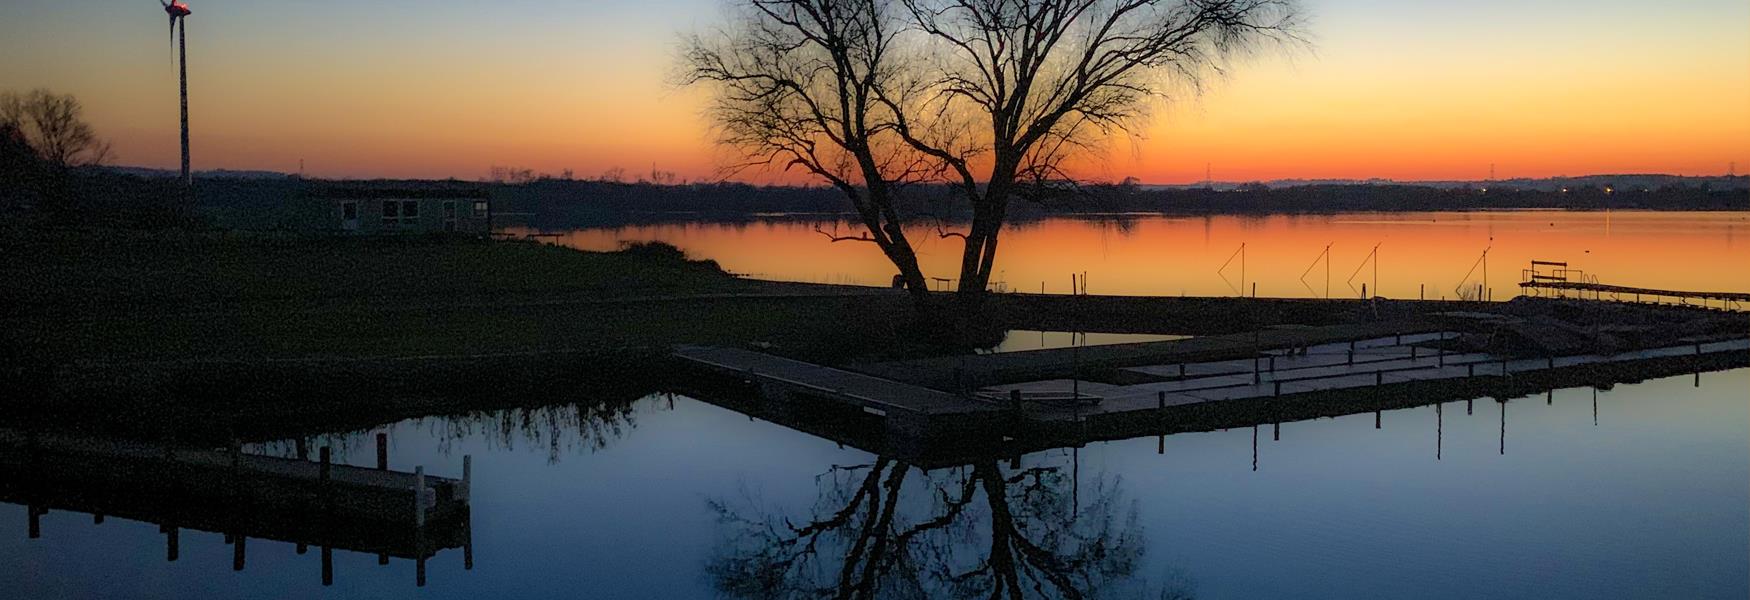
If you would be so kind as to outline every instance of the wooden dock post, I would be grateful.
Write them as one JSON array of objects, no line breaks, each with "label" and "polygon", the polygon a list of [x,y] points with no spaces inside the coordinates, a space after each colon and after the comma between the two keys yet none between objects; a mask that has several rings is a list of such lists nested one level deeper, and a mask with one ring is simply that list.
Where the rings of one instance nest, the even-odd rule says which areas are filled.
[{"label": "wooden dock post", "polygon": [[1473,414],[1473,405],[1474,399],[1466,399],[1466,414],[1469,415]]},{"label": "wooden dock post", "polygon": [[1280,421],[1275,421],[1277,422],[1273,422],[1273,441],[1280,441]]},{"label": "wooden dock post", "polygon": [[1376,371],[1376,386],[1383,384],[1383,371]]},{"label": "wooden dock post", "polygon": [[1274,387],[1273,392],[1273,396],[1281,396],[1281,380],[1277,380],[1273,381]]},{"label": "wooden dock post", "polygon": [[1474,377],[1475,375],[1474,363],[1465,365],[1467,366],[1467,377]]},{"label": "wooden dock post", "polygon": [[375,435],[376,449],[376,468],[379,470],[388,470],[388,455],[387,436],[386,432],[379,432]]},{"label": "wooden dock post", "polygon": [[167,557],[167,562],[176,562],[179,557],[179,529],[174,526],[168,526],[166,531]]},{"label": "wooden dock post", "polygon": [[334,580],[333,557],[333,551],[331,547],[325,545],[321,549],[320,553],[321,557],[321,574],[323,586],[332,586]]},{"label": "wooden dock post", "polygon": [[40,517],[44,512],[34,505],[27,505],[28,525],[28,539],[39,539],[41,535]]},{"label": "wooden dock post", "polygon": [[1166,391],[1158,391],[1157,394],[1157,409],[1162,410],[1166,408]]},{"label": "wooden dock post", "polygon": [[423,466],[417,466],[414,471],[415,481],[414,494],[413,494],[415,505],[415,521],[416,527],[423,527],[425,524],[426,510],[424,494],[425,494],[425,476]]},{"label": "wooden dock post", "polygon": [[1425,291],[1426,283],[1421,283],[1419,290],[1419,300],[1426,300]]},{"label": "wooden dock post", "polygon": [[245,550],[247,537],[241,534],[237,534],[233,546],[233,562],[232,566],[233,570],[239,572],[243,570],[245,565]]},{"label": "wooden dock post", "polygon": [[1376,410],[1375,414],[1376,418],[1375,425],[1376,430],[1381,428],[1382,420],[1382,411],[1378,411]]},{"label": "wooden dock post", "polygon": [[331,470],[332,450],[330,446],[325,446],[319,449],[319,483],[326,489],[331,477]]},{"label": "wooden dock post", "polygon": [[1347,351],[1347,360],[1346,364],[1353,367],[1354,361],[1354,351],[1352,347],[1351,349]]},{"label": "wooden dock post", "polygon": [[1414,345],[1410,346],[1411,353],[1410,357],[1412,361],[1416,360],[1418,357],[1419,347]]},{"label": "wooden dock post", "polygon": [[470,501],[471,485],[471,455],[463,455],[462,487],[462,494],[460,499],[465,502]]}]

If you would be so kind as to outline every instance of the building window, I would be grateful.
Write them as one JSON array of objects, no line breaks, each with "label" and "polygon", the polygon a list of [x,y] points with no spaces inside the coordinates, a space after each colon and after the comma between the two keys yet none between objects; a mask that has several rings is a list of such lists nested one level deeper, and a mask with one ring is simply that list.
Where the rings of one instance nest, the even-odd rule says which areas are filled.
[{"label": "building window", "polygon": [[478,200],[473,202],[473,210],[474,218],[479,219],[485,219],[488,215],[488,202],[483,200]]},{"label": "building window", "polygon": [[385,227],[413,227],[419,224],[419,204],[417,200],[383,200],[382,205],[382,222]]}]

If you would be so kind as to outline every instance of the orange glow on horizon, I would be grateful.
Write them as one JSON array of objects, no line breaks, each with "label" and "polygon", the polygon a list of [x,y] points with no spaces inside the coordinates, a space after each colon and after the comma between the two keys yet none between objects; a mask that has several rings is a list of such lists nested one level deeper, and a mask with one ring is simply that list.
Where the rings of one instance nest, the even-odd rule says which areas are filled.
[{"label": "orange glow on horizon", "polygon": [[[1750,28],[1750,5],[1712,0],[1653,14],[1630,2],[1560,0],[1528,6],[1498,2],[1373,4],[1351,0],[1305,0],[1313,13],[1311,49],[1266,53],[1236,63],[1197,93],[1180,84],[1172,102],[1157,107],[1137,138],[1112,140],[1102,155],[1081,160],[1075,171],[1091,179],[1176,183],[1203,181],[1206,165],[1219,182],[1298,178],[1485,179],[1493,163],[1500,178],[1619,173],[1722,174],[1732,162],[1750,166]],[[713,144],[703,90],[675,88],[670,76],[676,34],[714,25],[717,0],[666,0],[640,10],[608,3],[553,5],[537,20],[524,11],[481,13],[476,5],[438,1],[411,12],[391,6],[358,6],[338,21],[323,6],[242,2],[205,8],[188,33],[192,144],[196,169],[296,169],[301,158],[315,177],[479,178],[494,164],[591,177],[618,166],[631,175],[661,169],[691,180],[714,179],[733,154]],[[162,49],[162,17],[74,3],[10,3],[0,10],[0,51],[15,59],[0,65],[0,80],[15,88],[47,87],[79,96],[99,133],[113,141],[120,164],[174,168],[178,161],[175,79]],[[814,183],[798,173],[746,172],[736,178],[756,182]],[[70,30],[99,42],[69,47],[62,41]]]}]

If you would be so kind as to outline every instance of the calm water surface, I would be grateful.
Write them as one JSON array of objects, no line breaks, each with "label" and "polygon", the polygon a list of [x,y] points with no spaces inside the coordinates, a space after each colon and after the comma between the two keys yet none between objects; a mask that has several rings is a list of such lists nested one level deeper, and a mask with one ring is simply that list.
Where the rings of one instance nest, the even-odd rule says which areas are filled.
[{"label": "calm water surface", "polygon": [[[1638,212],[1493,211],[1473,212],[1188,217],[1145,216],[1104,220],[1058,218],[1012,225],[1002,236],[994,280],[1015,291],[1066,293],[1073,273],[1087,273],[1089,293],[1108,294],[1221,296],[1250,291],[1254,283],[1261,297],[1356,297],[1363,282],[1371,285],[1368,292],[1398,298],[1454,296],[1486,281],[1497,300],[1516,294],[1521,272],[1531,260],[1564,261],[1605,283],[1674,290],[1750,292],[1750,243],[1736,238],[1750,233],[1750,212]],[[865,243],[830,243],[816,228],[849,235],[861,230],[849,223],[762,222],[747,224],[686,223],[563,232],[554,242],[585,249],[610,250],[627,241],[660,240],[675,244],[696,257],[715,259],[728,270],[760,278],[808,282],[886,285],[895,271],[874,247]],[[962,246],[957,238],[940,238],[931,227],[909,230],[927,277],[955,278]],[[1479,263],[1486,248],[1490,250],[1486,272]]]},{"label": "calm water surface", "polygon": [[[218,534],[184,530],[179,562],[164,562],[164,538],[153,524],[56,511],[43,517],[41,539],[27,540],[25,507],[0,503],[0,596],[26,598],[256,598],[497,597],[704,598],[732,591],[771,590],[795,596],[831,593],[844,573],[886,596],[989,596],[991,589],[1018,583],[1029,595],[1059,585],[1096,588],[1106,597],[1292,598],[1746,598],[1750,588],[1750,369],[1655,380],[1596,393],[1585,387],[1499,403],[1483,400],[1385,412],[1376,430],[1372,414],[1283,424],[1277,441],[1271,426],[1142,438],[924,472],[687,397],[652,396],[618,409],[564,407],[405,421],[389,426],[392,467],[456,476],[465,453],[474,457],[474,570],[464,571],[460,550],[447,550],[430,561],[428,587],[414,589],[414,565],[401,559],[380,567],[372,555],[336,552],[336,586],[322,588],[316,552],[297,556],[292,545],[251,539],[247,569],[231,572],[231,550]],[[330,436],[346,463],[371,465],[373,431]],[[289,453],[285,443],[256,449]]]}]

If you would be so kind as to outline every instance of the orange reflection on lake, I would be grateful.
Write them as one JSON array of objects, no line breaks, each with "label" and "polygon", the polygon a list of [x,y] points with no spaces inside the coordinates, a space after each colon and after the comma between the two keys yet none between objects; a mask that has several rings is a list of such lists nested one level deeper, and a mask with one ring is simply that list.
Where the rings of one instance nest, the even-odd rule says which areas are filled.
[{"label": "orange reflection on lake", "polygon": [[[1324,297],[1356,297],[1365,282],[1370,293],[1395,298],[1451,298],[1485,281],[1479,259],[1488,248],[1486,281],[1495,299],[1510,298],[1530,260],[1564,261],[1608,284],[1679,290],[1750,292],[1750,245],[1735,239],[1750,230],[1750,212],[1644,212],[1491,211],[1482,212],[1180,217],[1148,216],[1106,219],[1060,218],[1011,225],[1002,235],[994,283],[1015,291],[1066,293],[1073,273],[1087,273],[1090,294],[1224,296],[1252,290],[1265,297]],[[815,228],[831,230],[835,225],[782,221],[732,224],[694,222],[567,231],[549,240],[587,250],[611,250],[628,241],[660,240],[678,246],[696,258],[714,259],[731,272],[762,279],[885,286],[895,271],[871,243],[831,242]],[[955,278],[962,244],[958,238],[940,238],[931,226],[908,229],[927,277]],[[838,233],[855,234],[860,227],[838,222]],[[1377,284],[1369,254],[1378,245]],[[1243,284],[1238,249],[1245,244]],[[1320,257],[1330,244],[1330,260]]]}]

